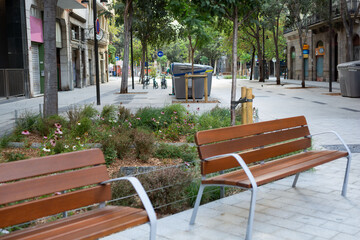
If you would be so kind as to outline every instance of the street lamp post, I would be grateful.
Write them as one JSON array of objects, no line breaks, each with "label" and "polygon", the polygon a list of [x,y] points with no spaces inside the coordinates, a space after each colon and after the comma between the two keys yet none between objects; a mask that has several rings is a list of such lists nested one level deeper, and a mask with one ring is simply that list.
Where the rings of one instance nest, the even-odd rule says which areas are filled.
[{"label": "street lamp post", "polygon": [[332,0],[329,0],[329,92],[332,92],[332,76],[333,78],[332,69],[332,50],[332,16]]},{"label": "street lamp post", "polygon": [[[100,98],[100,88],[99,69],[98,48],[97,31],[97,9],[96,0],[93,0],[93,12],[94,36],[94,45],[95,63],[95,68],[96,86],[96,91],[97,105],[101,105]],[[80,2],[84,3],[88,3],[90,1],[88,0],[83,0]],[[100,2],[107,2],[107,0],[100,0]]]}]

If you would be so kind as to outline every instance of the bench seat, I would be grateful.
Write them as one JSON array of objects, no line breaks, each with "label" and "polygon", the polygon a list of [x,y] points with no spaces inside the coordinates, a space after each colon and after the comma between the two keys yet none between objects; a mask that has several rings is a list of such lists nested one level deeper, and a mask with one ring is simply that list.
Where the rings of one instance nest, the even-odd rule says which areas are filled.
[{"label": "bench seat", "polygon": [[[326,151],[311,151],[280,159],[249,167],[250,170],[253,175],[258,186],[286,177],[293,175],[299,172],[305,171],[309,169],[322,164],[342,157],[346,157],[348,152],[324,150]],[[246,188],[252,188],[250,181],[243,169],[205,179],[207,180],[202,180],[202,184],[225,185],[231,185]]]},{"label": "bench seat", "polygon": [[149,222],[149,219],[145,210],[127,207],[120,207],[108,206],[103,208],[98,209],[81,214],[77,214],[70,217],[61,219],[56,221],[40,225],[30,228],[14,232],[0,237],[1,240],[13,240],[17,239],[21,240],[36,239],[56,239],[60,240],[87,239],[97,239],[109,235],[109,234],[118,232],[130,227]]},{"label": "bench seat", "polygon": [[[259,186],[293,175],[295,176],[292,187],[296,187],[300,173],[312,168],[343,157],[347,157],[344,180],[341,194],[345,197],[347,190],[347,186],[351,162],[351,153],[348,147],[339,135],[332,131],[315,134],[310,134],[307,122],[304,116],[294,117],[221,128],[201,131],[197,132],[195,136],[195,140],[201,162],[201,171],[202,179],[192,215],[190,221],[190,225],[194,224],[205,186],[227,186],[238,187],[251,190],[251,196],[248,221],[246,233],[246,240],[252,240],[252,227],[254,219],[257,190]],[[344,146],[347,151],[317,150],[312,150],[312,138],[318,134],[335,134],[337,138]],[[334,174],[335,178],[339,174]]]},{"label": "bench seat", "polygon": [[[84,150],[5,163],[0,163],[0,229],[4,229],[21,224],[35,221],[37,225],[0,236],[0,240],[17,239],[62,239],[96,239],[145,223],[150,223],[150,229],[149,240],[156,240],[156,214],[146,193],[139,180],[134,177],[124,177],[109,179],[103,152],[99,149]],[[130,181],[145,209],[133,208],[125,206],[112,206],[107,204],[112,198],[112,190],[111,183],[117,181]],[[52,222],[41,224],[44,217]],[[74,215],[67,217],[73,213]]]}]

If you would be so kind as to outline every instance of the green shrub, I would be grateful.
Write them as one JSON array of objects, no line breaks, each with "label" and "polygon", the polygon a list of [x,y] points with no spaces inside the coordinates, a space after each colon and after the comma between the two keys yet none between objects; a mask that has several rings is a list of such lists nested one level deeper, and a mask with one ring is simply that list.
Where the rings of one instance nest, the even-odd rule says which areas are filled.
[{"label": "green shrub", "polygon": [[31,113],[27,112],[25,112],[20,118],[19,117],[15,123],[15,127],[14,134],[17,135],[21,135],[21,132],[25,130],[29,131],[30,132],[34,132],[37,128],[37,123],[41,118],[42,117],[38,114]]},{"label": "green shrub", "polygon": [[86,117],[90,119],[94,119],[99,113],[97,109],[92,105],[84,105],[84,106],[81,110],[81,114],[80,112],[81,118],[83,117]]},{"label": "green shrub", "polygon": [[111,121],[117,119],[117,108],[113,105],[105,105],[102,110],[101,115],[101,116],[104,120],[107,124],[108,123],[110,119]]},{"label": "green shrub", "polygon": [[67,124],[67,120],[63,117],[59,115],[54,115],[44,118],[39,118],[39,120],[37,123],[36,128],[39,133],[44,136],[46,136],[48,135],[56,129],[55,124],[59,124],[63,127],[65,127]]},{"label": "green shrub", "polygon": [[88,118],[86,117],[82,117],[76,125],[74,125],[72,131],[73,137],[77,137],[85,135],[87,133],[92,132],[89,130],[92,130],[93,126],[93,122]]},{"label": "green shrub", "polygon": [[137,159],[138,158],[144,162],[145,162],[151,157],[153,152],[154,152],[154,147],[155,139],[153,133],[150,132],[143,129],[135,129],[133,132],[133,138],[135,149]]},{"label": "green shrub", "polygon": [[198,130],[204,130],[216,128],[225,127],[230,126],[231,114],[229,109],[221,108],[217,106],[216,107],[209,111],[202,114],[198,119],[197,131]]},{"label": "green shrub", "polygon": [[[136,176],[143,185],[146,191],[155,190],[148,192],[149,199],[160,214],[172,214],[183,210],[188,207],[186,200],[182,201],[178,201],[186,198],[187,194],[187,188],[193,179],[192,172],[182,168],[174,167]],[[122,181],[114,183],[112,186],[113,199],[121,198],[127,196],[134,194],[135,192],[130,184]],[[135,202],[133,198],[127,198],[114,202],[114,204],[131,206],[136,207],[143,207],[138,198]],[[167,205],[172,202],[174,204]]]},{"label": "green shrub", "polygon": [[9,135],[5,135],[1,137],[0,140],[0,149],[8,147],[8,145],[11,140],[11,136]]},{"label": "green shrub", "polygon": [[127,155],[130,151],[130,148],[133,143],[131,130],[123,128],[119,128],[115,130],[117,131],[111,131],[113,132],[108,131],[104,132],[100,142],[102,145],[102,149],[105,155],[106,160],[107,159],[106,163],[109,164],[117,157],[121,159]]},{"label": "green shrub", "polygon": [[19,153],[9,152],[5,152],[4,155],[7,162],[10,162],[20,160],[26,159],[29,158],[24,155],[25,154]]},{"label": "green shrub", "polygon": [[131,117],[131,113],[130,110],[123,106],[121,106],[119,107],[118,116],[118,120],[121,122],[125,122],[123,121],[127,120],[129,121]]},{"label": "green shrub", "polygon": [[187,162],[191,162],[197,158],[197,152],[195,147],[191,147],[187,144],[184,144],[180,146],[178,146],[170,144],[161,143],[156,149],[156,150],[153,156],[162,159],[176,159],[180,158],[184,161]]}]

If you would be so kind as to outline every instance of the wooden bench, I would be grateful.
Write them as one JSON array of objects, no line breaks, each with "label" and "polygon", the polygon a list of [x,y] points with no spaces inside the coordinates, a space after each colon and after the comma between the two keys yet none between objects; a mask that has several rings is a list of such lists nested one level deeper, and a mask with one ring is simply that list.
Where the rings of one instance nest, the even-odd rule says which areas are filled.
[{"label": "wooden bench", "polygon": [[[191,226],[194,222],[205,186],[233,186],[252,190],[246,237],[247,240],[252,239],[252,229],[256,199],[256,194],[258,186],[296,174],[292,187],[295,187],[300,173],[309,169],[342,157],[347,157],[347,163],[342,191],[342,195],[345,197],[351,160],[351,152],[347,146],[337,133],[333,132],[326,132],[335,134],[345,147],[348,152],[324,150],[314,151],[316,150],[307,151],[311,146],[312,135],[310,135],[305,117],[300,116],[290,118],[261,122],[252,124],[235,126],[198,132],[195,137],[201,162],[201,168],[202,180],[190,222]],[[241,170],[236,170],[214,176],[207,177],[208,174],[235,168],[241,166]]]},{"label": "wooden bench", "polygon": [[[156,216],[150,201],[140,182],[135,177],[126,177],[114,179],[109,179],[102,152],[98,149],[87,150],[5,163],[0,164],[0,229],[52,215],[65,215],[66,211],[94,205],[93,210],[60,219],[49,223],[41,224],[0,236],[0,240],[9,239],[88,239],[96,239],[144,223],[150,222],[150,239],[154,240],[156,233]],[[133,185],[146,210],[119,206],[105,206],[105,202],[112,199],[110,181],[127,180]]]}]

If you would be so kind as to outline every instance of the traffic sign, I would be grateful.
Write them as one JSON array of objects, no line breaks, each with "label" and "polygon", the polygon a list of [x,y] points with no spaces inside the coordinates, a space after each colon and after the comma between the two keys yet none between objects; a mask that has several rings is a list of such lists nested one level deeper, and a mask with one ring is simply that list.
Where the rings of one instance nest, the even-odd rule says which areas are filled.
[{"label": "traffic sign", "polygon": [[159,56],[157,57],[162,57],[164,55],[162,51],[158,51],[157,55]]},{"label": "traffic sign", "polygon": [[120,60],[120,59],[117,55],[115,58],[117,61]]},{"label": "traffic sign", "polygon": [[96,19],[96,33],[99,34],[100,34],[100,26],[99,19]]}]

